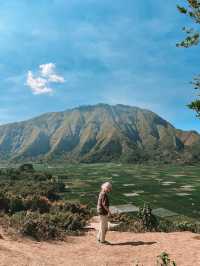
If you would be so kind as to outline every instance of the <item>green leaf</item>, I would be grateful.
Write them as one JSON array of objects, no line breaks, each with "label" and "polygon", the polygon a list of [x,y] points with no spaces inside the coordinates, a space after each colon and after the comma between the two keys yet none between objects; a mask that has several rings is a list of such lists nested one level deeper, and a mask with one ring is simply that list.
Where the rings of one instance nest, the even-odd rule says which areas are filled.
[{"label": "green leaf", "polygon": [[177,6],[177,7],[180,13],[185,14],[187,14],[187,9],[178,5]]}]

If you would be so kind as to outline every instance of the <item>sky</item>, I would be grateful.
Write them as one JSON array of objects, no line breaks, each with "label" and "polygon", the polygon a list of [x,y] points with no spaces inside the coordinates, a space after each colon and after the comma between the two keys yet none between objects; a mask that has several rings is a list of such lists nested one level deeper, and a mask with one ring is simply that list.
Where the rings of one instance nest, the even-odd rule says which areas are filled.
[{"label": "sky", "polygon": [[200,57],[200,45],[189,49],[177,48],[176,43],[184,38],[184,34],[181,30],[183,26],[191,26],[191,22],[177,11],[176,4],[183,4],[185,0],[168,0],[164,2],[159,0],[83,0],[0,0],[0,124],[25,120],[47,112],[56,112],[79,106],[101,103],[130,105],[148,109],[156,113],[180,129],[200,131],[200,122],[192,111],[185,106],[196,97],[196,92],[190,83],[193,77],[200,73],[199,61]]}]

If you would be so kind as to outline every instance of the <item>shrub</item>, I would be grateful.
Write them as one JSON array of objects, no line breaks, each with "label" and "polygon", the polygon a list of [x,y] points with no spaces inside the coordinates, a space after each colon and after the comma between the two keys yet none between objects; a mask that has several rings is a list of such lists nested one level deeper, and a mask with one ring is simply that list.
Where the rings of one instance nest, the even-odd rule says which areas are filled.
[{"label": "shrub", "polygon": [[200,223],[191,222],[187,221],[168,220],[159,218],[161,219],[156,218],[156,220],[155,227],[152,228],[152,227],[149,229],[145,226],[140,218],[138,219],[129,214],[114,214],[111,219],[111,223],[117,223],[121,222],[120,226],[115,227],[111,230],[122,231],[129,231],[137,233],[138,232],[143,232],[150,231],[151,228],[153,231],[160,232],[167,232],[165,233],[172,232],[189,231],[195,233],[200,233]]},{"label": "shrub", "polygon": [[32,197],[31,196],[27,197],[25,201],[25,206],[26,210],[37,211],[39,211],[41,213],[46,213],[50,211],[51,204],[49,200],[47,200],[49,199],[43,196],[38,196],[36,195]]},{"label": "shrub", "polygon": [[112,223],[116,223],[120,225],[114,226],[112,229],[114,231],[128,231],[137,233],[140,232],[144,232],[144,229],[140,221],[134,217],[128,214],[124,213],[125,214],[116,214],[112,215],[111,222]]},{"label": "shrub", "polygon": [[51,239],[55,239],[61,238],[62,234],[62,233],[56,225],[56,224],[52,223],[51,218],[51,217],[46,215],[42,215],[36,212],[20,212],[13,215],[10,220],[10,225],[14,227],[18,230],[18,232],[24,235],[32,237],[38,241]]},{"label": "shrub", "polygon": [[156,217],[152,214],[152,210],[150,206],[150,205],[145,203],[143,207],[139,209],[138,216],[138,217],[142,223],[143,226],[146,231],[149,231],[156,230],[158,226],[158,222]]},{"label": "shrub", "polygon": [[30,163],[27,163],[20,165],[19,170],[22,171],[29,171],[33,172],[34,170],[34,168],[32,164]]},{"label": "shrub", "polygon": [[57,184],[55,182],[51,183],[48,183],[48,187],[44,188],[44,190],[40,192],[42,192],[42,195],[46,196],[49,200],[54,201],[59,199],[60,197],[58,193],[60,192],[58,186],[57,188]]},{"label": "shrub", "polygon": [[17,212],[22,211],[25,209],[24,202],[23,198],[19,196],[14,195],[10,195],[8,199],[9,203],[9,213],[13,214],[13,213]]},{"label": "shrub", "polygon": [[58,182],[54,182],[54,186],[55,186],[57,192],[65,192],[65,183],[64,183],[60,181],[56,181]]},{"label": "shrub", "polygon": [[161,219],[160,218],[159,224],[157,230],[158,231],[163,232],[167,232],[184,231],[189,231],[195,233],[200,233],[200,223],[191,222],[187,221],[172,221]]},{"label": "shrub", "polygon": [[171,221],[163,219],[160,219],[159,222],[159,224],[157,228],[157,231],[162,232],[170,232],[177,231],[177,226]]},{"label": "shrub", "polygon": [[32,177],[34,180],[38,182],[41,181],[51,180],[52,179],[52,175],[47,173],[35,172],[36,173],[32,173]]},{"label": "shrub", "polygon": [[8,212],[9,208],[9,200],[5,193],[1,192],[0,195],[0,211]]},{"label": "shrub", "polygon": [[70,212],[63,213],[61,212],[57,212],[59,213],[51,214],[52,220],[56,224],[66,232],[75,231],[79,231],[85,226],[86,222],[86,220],[78,214],[76,212],[75,214]]},{"label": "shrub", "polygon": [[190,231],[194,233],[200,233],[200,224],[198,223],[191,223],[187,221],[184,221],[180,222],[174,222],[175,226],[176,227],[178,231]]},{"label": "shrub", "polygon": [[41,214],[38,212],[19,212],[10,217],[10,225],[16,228],[18,232],[23,235],[30,236],[39,241],[43,240],[54,239],[63,239],[65,234],[73,232],[79,232],[84,226],[86,222],[84,219],[77,214],[70,213],[62,213],[62,212],[54,214],[47,214],[49,213]]},{"label": "shrub", "polygon": [[91,216],[91,212],[89,208],[85,205],[82,205],[78,203],[66,202],[61,201],[59,202],[55,202],[52,207],[51,210],[52,214],[54,212],[67,212],[76,213],[81,216],[89,219]]},{"label": "shrub", "polygon": [[157,266],[176,266],[176,265],[175,261],[171,261],[171,259],[170,259],[168,254],[166,252],[162,252],[158,257],[157,255],[158,260],[157,261]]}]

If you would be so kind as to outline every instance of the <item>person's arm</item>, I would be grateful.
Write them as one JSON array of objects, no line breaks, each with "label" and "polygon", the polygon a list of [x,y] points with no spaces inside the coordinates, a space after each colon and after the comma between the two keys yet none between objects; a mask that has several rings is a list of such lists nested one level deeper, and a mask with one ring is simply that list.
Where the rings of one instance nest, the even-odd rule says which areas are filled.
[{"label": "person's arm", "polygon": [[111,214],[109,209],[110,208],[106,206],[104,202],[103,201],[102,205],[105,210],[109,213]]},{"label": "person's arm", "polygon": [[109,208],[106,204],[105,200],[102,200],[102,204],[103,208],[107,211],[109,216],[111,216],[112,215]]}]

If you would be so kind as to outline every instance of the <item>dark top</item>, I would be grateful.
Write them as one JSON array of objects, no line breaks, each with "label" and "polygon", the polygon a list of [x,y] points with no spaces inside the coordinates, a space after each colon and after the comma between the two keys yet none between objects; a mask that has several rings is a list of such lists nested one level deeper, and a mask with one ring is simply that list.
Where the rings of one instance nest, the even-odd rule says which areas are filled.
[{"label": "dark top", "polygon": [[108,211],[104,208],[105,205],[108,209],[109,207],[109,200],[106,192],[100,192],[99,194],[97,206],[97,213],[100,215],[108,215]]}]

